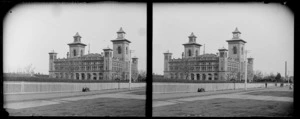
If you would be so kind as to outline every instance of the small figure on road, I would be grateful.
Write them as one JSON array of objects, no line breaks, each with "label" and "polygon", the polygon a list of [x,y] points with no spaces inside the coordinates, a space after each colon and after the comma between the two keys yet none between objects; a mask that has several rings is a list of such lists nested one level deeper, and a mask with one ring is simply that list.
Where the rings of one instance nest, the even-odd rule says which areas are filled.
[{"label": "small figure on road", "polygon": [[290,90],[294,89],[293,88],[293,84],[291,83],[289,87]]},{"label": "small figure on road", "polygon": [[267,88],[267,83],[265,83],[265,88]]}]

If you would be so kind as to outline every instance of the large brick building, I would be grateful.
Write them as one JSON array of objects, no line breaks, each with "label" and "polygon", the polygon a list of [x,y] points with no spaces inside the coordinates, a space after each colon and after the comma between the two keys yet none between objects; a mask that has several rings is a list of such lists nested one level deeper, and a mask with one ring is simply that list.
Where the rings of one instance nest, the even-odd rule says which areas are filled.
[{"label": "large brick building", "polygon": [[[236,28],[233,32],[233,39],[227,40],[228,44],[228,50],[222,47],[217,54],[204,54],[200,55],[200,48],[202,45],[196,42],[196,36],[192,33],[189,37],[189,42],[184,44],[183,43],[184,48],[184,52],[182,54],[182,58],[176,59],[172,58],[172,53],[168,52],[164,53],[164,78],[178,79],[199,80],[229,80],[233,79],[238,80],[244,80],[245,68],[245,52],[244,50],[246,42],[242,39],[240,37],[241,32]],[[247,58],[247,79],[251,81],[253,78],[253,58]]]},{"label": "large brick building", "polygon": [[124,80],[129,80],[130,59],[132,59],[131,68],[131,75],[133,80],[137,79],[138,73],[138,58],[135,57],[131,58],[129,43],[130,45],[131,41],[125,39],[125,33],[121,27],[117,34],[117,38],[111,41],[113,44],[113,49],[108,47],[102,50],[105,52],[100,54],[98,53],[91,53],[85,54],[85,46],[87,45],[81,42],[81,37],[78,33],[74,36],[74,41],[68,44],[69,46],[69,51],[66,58],[57,58],[57,54],[53,51],[49,53],[49,76],[53,78],[59,78],[79,80],[113,80],[117,79]]}]

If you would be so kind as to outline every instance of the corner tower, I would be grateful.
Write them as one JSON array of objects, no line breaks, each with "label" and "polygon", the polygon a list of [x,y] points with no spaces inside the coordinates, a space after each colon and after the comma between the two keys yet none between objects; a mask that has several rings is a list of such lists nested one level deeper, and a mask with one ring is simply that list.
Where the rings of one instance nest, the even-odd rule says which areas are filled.
[{"label": "corner tower", "polygon": [[247,79],[252,82],[253,80],[254,75],[253,66],[253,58],[246,58],[248,59],[247,72]]},{"label": "corner tower", "polygon": [[169,67],[169,61],[170,61],[172,57],[172,52],[171,54],[168,50],[165,54],[164,52],[164,78],[169,78],[170,77],[169,74],[169,70],[170,72]]},{"label": "corner tower", "polygon": [[108,46],[107,48],[103,49],[104,53],[104,68],[103,66],[104,70],[103,68],[104,72],[104,79],[107,80],[112,80],[112,58],[113,54],[112,49],[111,50]]},{"label": "corner tower", "polygon": [[[233,36],[233,38],[229,40],[227,40],[228,44],[229,56],[230,57],[234,59],[239,62],[238,70],[240,75],[243,75],[245,65],[244,60],[245,60],[244,57],[245,57],[244,54],[244,48],[246,43],[247,42],[240,38],[240,36],[241,32],[236,27],[235,31],[232,32]],[[242,76],[237,76],[240,77],[244,77]]]},{"label": "corner tower", "polygon": [[197,38],[193,33],[193,31],[189,37],[189,42],[182,45],[184,45],[184,52],[183,56],[184,55],[183,57],[185,58],[189,58],[198,56],[200,52],[200,47],[203,45],[196,43],[196,38]]},{"label": "corner tower", "polygon": [[219,49],[219,55],[220,53],[219,58],[219,77],[217,77],[221,80],[226,80],[227,70],[228,63],[227,59],[228,57],[227,52],[228,50],[223,47],[224,48]]},{"label": "corner tower", "polygon": [[68,46],[69,44],[69,54],[70,52],[69,56],[70,58],[83,56],[85,52],[85,47],[86,45],[82,43],[81,42],[81,37],[78,33],[78,31],[75,35],[74,37],[73,35],[74,41],[73,43],[69,43]]},{"label": "corner tower", "polygon": [[49,77],[54,78],[55,78],[55,74],[54,73],[55,69],[54,62],[57,58],[57,53],[53,51],[49,53]]},{"label": "corner tower", "polygon": [[131,57],[130,54],[130,50],[129,45],[131,42],[125,38],[125,34],[127,34],[123,31],[122,26],[117,33],[117,38],[113,40],[111,40],[113,43],[113,57],[116,58],[121,59],[121,61],[125,62],[121,65],[123,65],[123,72],[122,70],[123,74],[122,75],[124,80],[128,79],[129,75],[129,71],[130,65],[129,67]]}]

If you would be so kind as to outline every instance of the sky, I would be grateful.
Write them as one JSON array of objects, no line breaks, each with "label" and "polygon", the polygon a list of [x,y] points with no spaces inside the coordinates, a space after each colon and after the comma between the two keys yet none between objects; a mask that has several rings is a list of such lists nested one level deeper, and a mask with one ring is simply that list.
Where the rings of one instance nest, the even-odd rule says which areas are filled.
[{"label": "sky", "polygon": [[[232,32],[235,30],[236,26],[241,33],[241,38],[247,42],[245,48],[250,51],[246,56],[254,58],[254,71],[259,70],[266,74],[272,73],[276,75],[278,71],[283,77],[285,73],[285,61],[287,61],[287,69],[290,76],[292,76],[294,71],[294,14],[289,8],[283,5],[279,4],[249,3],[202,3],[195,3],[191,4],[187,3],[183,4],[173,3],[158,3],[153,5],[153,72],[157,74],[163,74],[164,58],[162,54],[168,50],[173,53],[172,58],[180,58],[184,48],[182,44],[188,42],[188,37],[192,31],[197,38],[196,42],[205,45],[205,53],[211,53],[216,54],[219,48],[225,47],[228,50],[228,45],[226,41],[232,38]],[[200,55],[203,55],[203,45],[200,49]]]},{"label": "sky", "polygon": [[[131,55],[139,58],[138,70],[146,70],[146,8],[146,4],[125,3],[109,2],[101,2],[92,4],[72,3],[26,4],[18,5],[11,9],[11,13],[7,14],[4,21],[4,30],[3,42],[4,50],[3,54],[4,58],[3,62],[4,66],[4,72],[15,72],[20,69],[22,69],[31,64],[36,69],[33,71],[45,74],[49,74],[49,52],[53,50],[57,53],[57,58],[66,58],[66,55],[69,50],[69,46],[66,44],[73,42],[73,36],[78,32],[81,37],[81,43],[90,44],[90,53],[100,53],[108,46],[112,49],[112,44],[111,40],[117,38],[117,32],[121,26],[126,33],[125,38],[131,41],[130,49],[135,51]],[[88,54],[88,45],[84,53]]]}]

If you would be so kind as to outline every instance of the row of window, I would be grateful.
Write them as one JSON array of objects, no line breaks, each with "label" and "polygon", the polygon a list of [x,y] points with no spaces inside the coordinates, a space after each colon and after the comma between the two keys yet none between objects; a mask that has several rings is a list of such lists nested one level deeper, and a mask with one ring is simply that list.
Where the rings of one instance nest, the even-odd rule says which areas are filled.
[{"label": "row of window", "polygon": [[98,61],[96,62],[65,62],[55,63],[55,65],[92,65],[97,64],[95,65],[103,64],[103,62]]},{"label": "row of window", "polygon": [[218,62],[185,62],[187,63],[183,62],[177,63],[176,62],[172,62],[171,64],[170,62],[170,66],[177,65],[218,65]]},{"label": "row of window", "polygon": [[[201,80],[199,79],[204,80],[207,78],[208,80],[212,80],[213,77],[212,77],[214,74],[214,80],[218,80],[218,74],[216,73],[212,74],[210,73],[206,75],[207,74],[201,74],[197,73],[199,74],[195,73],[196,74],[192,73],[188,76],[190,76],[191,80]],[[183,79],[186,78],[184,74],[182,73],[177,73],[179,74],[175,73],[176,74],[171,73],[170,75],[172,80],[172,78],[178,79],[179,78]]]},{"label": "row of window", "polygon": [[122,68],[118,67],[112,67],[113,69],[112,70],[117,72],[122,71]]},{"label": "row of window", "polygon": [[112,65],[118,67],[122,67],[122,63],[120,62],[113,62]]},{"label": "row of window", "polygon": [[67,70],[67,71],[71,70],[74,71],[72,70],[77,71],[88,71],[99,70],[103,70],[103,66],[84,66],[70,67],[56,66],[55,65],[55,70]]},{"label": "row of window", "polygon": [[[235,46],[233,46],[233,50],[232,48],[233,52],[233,54],[237,54],[237,47]],[[243,52],[243,47],[241,47],[241,54],[243,54],[244,50]]]},{"label": "row of window", "polygon": [[[121,54],[122,53],[122,49],[121,46],[118,46],[117,51],[118,49],[118,54]],[[126,47],[126,48],[125,51],[126,49],[126,54],[128,54],[128,47]]]},{"label": "row of window", "polygon": [[195,71],[218,71],[218,66],[200,66],[190,67],[184,67],[174,66],[170,66],[170,71],[179,70],[187,70],[187,68],[190,70]]},{"label": "row of window", "polygon": [[61,78],[74,79],[74,78],[77,79],[82,79],[80,80],[88,79],[92,79],[96,80],[99,79],[99,80],[103,79],[103,75],[102,73],[98,73],[98,75],[97,77],[97,73],[55,73],[55,77],[57,78]]},{"label": "row of window", "polygon": [[233,67],[238,67],[238,63],[232,62],[228,62],[228,66]]},{"label": "row of window", "polygon": [[231,72],[237,72],[238,70],[238,68],[234,67],[228,67],[228,70]]}]

